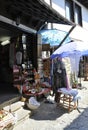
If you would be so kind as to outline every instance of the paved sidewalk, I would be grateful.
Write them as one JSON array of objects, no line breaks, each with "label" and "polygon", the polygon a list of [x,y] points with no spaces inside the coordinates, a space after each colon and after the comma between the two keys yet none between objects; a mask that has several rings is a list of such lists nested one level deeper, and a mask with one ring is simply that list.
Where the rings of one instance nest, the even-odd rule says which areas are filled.
[{"label": "paved sidewalk", "polygon": [[82,81],[82,85],[87,88],[86,90],[85,88],[80,90],[81,89],[78,89],[79,93],[80,96],[81,94],[81,98],[79,102],[79,107],[80,113],[76,110],[71,111],[73,112],[67,113],[69,112],[65,109],[61,107],[57,108],[56,105],[57,104],[51,104],[42,102],[40,106],[37,110],[33,112],[33,114],[29,119],[25,120],[23,124],[18,124],[20,125],[16,127],[12,130],[88,130],[88,86],[87,87],[88,83],[88,82],[86,82]]}]

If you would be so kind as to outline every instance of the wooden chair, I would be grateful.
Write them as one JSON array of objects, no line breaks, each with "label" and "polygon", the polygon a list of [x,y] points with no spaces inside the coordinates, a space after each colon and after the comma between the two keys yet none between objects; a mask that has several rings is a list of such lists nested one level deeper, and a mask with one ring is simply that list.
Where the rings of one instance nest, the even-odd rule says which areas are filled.
[{"label": "wooden chair", "polygon": [[72,99],[73,101],[73,96],[72,96],[68,94],[64,94],[63,92],[59,91],[58,91],[56,95],[57,95],[57,106],[63,106],[63,107],[68,109],[68,112],[73,111],[71,110],[77,109],[78,103],[78,99],[76,103],[73,102]]}]

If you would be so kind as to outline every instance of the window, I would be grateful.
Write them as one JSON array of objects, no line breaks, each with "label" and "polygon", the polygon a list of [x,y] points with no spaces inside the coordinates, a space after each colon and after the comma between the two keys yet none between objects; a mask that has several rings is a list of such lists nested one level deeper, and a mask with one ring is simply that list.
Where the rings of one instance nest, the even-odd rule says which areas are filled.
[{"label": "window", "polygon": [[81,7],[76,4],[75,5],[75,10],[74,8],[75,16],[75,23],[81,25],[82,27],[82,20],[81,11]]},{"label": "window", "polygon": [[81,8],[80,6],[71,0],[65,0],[65,6],[66,14],[66,18],[71,21],[75,22],[75,23],[80,25],[81,27],[82,25],[82,21]]},{"label": "window", "polygon": [[74,22],[74,18],[73,5],[73,1],[69,0],[66,0],[66,9],[65,7],[66,11],[66,18],[69,20]]}]

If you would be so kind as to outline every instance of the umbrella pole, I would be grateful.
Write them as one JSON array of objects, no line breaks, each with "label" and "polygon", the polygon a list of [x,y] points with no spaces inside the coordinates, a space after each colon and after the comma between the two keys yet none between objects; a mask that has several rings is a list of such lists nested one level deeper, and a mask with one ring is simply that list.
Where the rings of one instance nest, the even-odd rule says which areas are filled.
[{"label": "umbrella pole", "polygon": [[80,79],[80,87],[82,87],[81,80],[81,76]]}]

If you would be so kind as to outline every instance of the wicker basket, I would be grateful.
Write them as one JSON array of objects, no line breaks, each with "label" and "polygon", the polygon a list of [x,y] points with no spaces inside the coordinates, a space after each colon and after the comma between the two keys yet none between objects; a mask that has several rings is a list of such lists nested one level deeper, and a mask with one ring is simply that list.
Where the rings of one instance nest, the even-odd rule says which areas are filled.
[{"label": "wicker basket", "polygon": [[37,109],[40,105],[40,103],[36,101],[37,100],[33,97],[32,96],[29,100],[29,102],[27,102],[27,107],[32,110],[33,110]]}]

